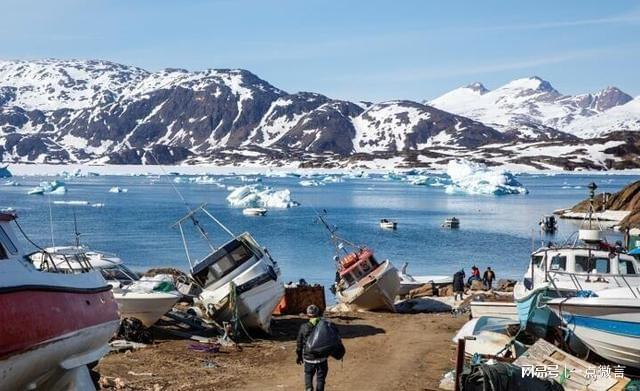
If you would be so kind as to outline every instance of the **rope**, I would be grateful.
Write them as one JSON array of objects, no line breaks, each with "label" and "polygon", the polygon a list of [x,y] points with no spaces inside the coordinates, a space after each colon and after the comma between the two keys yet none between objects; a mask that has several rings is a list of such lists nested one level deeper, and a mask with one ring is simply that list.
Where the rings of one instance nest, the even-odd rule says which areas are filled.
[{"label": "rope", "polygon": [[240,328],[249,339],[250,341],[255,342],[255,341],[250,335],[247,331],[238,314],[237,295],[236,285],[232,282],[230,284],[229,301],[229,305],[231,309],[232,314],[231,321],[233,325],[234,331],[234,335],[237,335]]}]

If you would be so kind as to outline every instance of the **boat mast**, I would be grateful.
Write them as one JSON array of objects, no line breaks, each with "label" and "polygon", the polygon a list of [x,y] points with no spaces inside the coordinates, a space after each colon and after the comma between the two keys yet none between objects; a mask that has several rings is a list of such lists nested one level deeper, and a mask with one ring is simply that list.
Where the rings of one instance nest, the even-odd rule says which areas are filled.
[{"label": "boat mast", "polygon": [[79,248],[80,246],[80,238],[81,234],[78,231],[78,227],[77,222],[76,211],[74,207],[73,211],[74,227],[75,244],[76,248]]}]

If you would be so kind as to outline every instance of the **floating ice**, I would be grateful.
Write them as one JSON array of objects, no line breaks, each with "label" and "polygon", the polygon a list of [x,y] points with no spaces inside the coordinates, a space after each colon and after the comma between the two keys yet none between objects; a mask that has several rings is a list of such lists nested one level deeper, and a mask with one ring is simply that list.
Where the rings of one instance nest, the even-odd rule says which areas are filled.
[{"label": "floating ice", "polygon": [[128,189],[119,187],[117,186],[115,186],[109,189],[110,194],[111,193],[124,193],[128,192]]},{"label": "floating ice", "polygon": [[413,175],[406,178],[411,185],[420,186],[443,187],[450,184],[451,182],[449,179],[436,176],[418,175]]},{"label": "floating ice", "polygon": [[337,176],[327,176],[321,180],[324,182],[327,183],[339,183],[343,181],[341,177]]},{"label": "floating ice", "polygon": [[71,201],[53,201],[53,204],[62,205],[66,205],[83,206],[87,206],[91,204],[87,201],[83,201],[73,200]]},{"label": "floating ice", "polygon": [[27,192],[28,195],[37,195],[48,194],[61,195],[66,193],[66,189],[63,182],[55,180],[51,182],[43,181],[39,185]]},{"label": "floating ice", "polygon": [[502,171],[492,170],[488,168],[483,164],[472,162],[465,160],[453,160],[448,163],[447,170],[447,174],[451,180],[451,184],[446,187],[445,192],[450,193],[485,194],[490,195],[525,194],[529,191],[519,182],[515,178],[513,174],[507,171]]},{"label": "floating ice", "polygon": [[391,180],[398,181],[406,179],[406,175],[403,174],[398,172],[390,172],[386,174],[381,177],[386,180]]},{"label": "floating ice", "polygon": [[319,186],[324,185],[324,183],[314,180],[303,180],[299,182],[300,185],[304,187],[315,187]]},{"label": "floating ice", "polygon": [[292,200],[289,189],[277,190],[261,185],[246,185],[248,186],[237,187],[227,196],[227,200],[232,207],[245,208],[253,207],[274,208],[288,208],[300,205],[298,202]]},{"label": "floating ice", "polygon": [[19,186],[19,183],[11,180],[7,181],[2,184],[5,186]]}]

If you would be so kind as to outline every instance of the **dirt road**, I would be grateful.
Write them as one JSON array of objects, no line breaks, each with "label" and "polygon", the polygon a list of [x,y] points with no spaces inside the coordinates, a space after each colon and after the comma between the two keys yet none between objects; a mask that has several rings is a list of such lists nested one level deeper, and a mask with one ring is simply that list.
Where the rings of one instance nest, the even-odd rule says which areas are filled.
[{"label": "dirt road", "polygon": [[[213,354],[195,352],[187,349],[189,342],[181,340],[158,341],[155,345],[135,352],[112,354],[105,358],[97,368],[109,385],[106,389],[112,389],[119,385],[121,389],[142,390],[303,390],[302,368],[295,363],[295,338],[299,325],[306,320],[295,317],[282,317],[274,321],[272,338],[241,345],[241,352],[231,347]],[[327,390],[423,390],[436,389],[442,374],[453,367],[454,350],[450,339],[465,321],[464,317],[455,318],[448,314],[411,314],[351,313],[327,316],[339,326],[347,352],[343,361],[330,360]]]}]

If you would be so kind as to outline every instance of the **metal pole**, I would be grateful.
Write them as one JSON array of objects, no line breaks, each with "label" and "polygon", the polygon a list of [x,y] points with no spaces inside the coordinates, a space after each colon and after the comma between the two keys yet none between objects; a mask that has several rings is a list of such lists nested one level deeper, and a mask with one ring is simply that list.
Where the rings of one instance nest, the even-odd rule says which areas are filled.
[{"label": "metal pole", "polygon": [[216,218],[211,214],[210,214],[203,206],[202,211],[206,214],[215,222],[225,231],[233,238],[237,237],[223,224]]},{"label": "metal pole", "polygon": [[193,267],[190,256],[189,252],[188,247],[184,233],[181,223],[178,224],[178,225],[183,243],[184,248],[185,250],[186,256],[190,266],[190,269],[193,273]]},{"label": "metal pole", "polygon": [[466,342],[464,338],[458,339],[458,341],[456,352],[456,357],[455,380],[455,384],[454,391],[462,391],[461,384],[461,377],[464,366],[465,352]]}]

